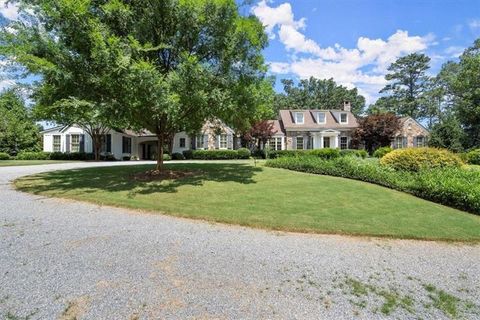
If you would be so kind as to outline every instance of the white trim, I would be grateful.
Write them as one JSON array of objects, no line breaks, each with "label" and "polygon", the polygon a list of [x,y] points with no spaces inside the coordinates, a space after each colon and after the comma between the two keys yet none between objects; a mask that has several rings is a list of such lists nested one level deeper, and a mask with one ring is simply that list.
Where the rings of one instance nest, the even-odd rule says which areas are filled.
[{"label": "white trim", "polygon": [[[296,136],[295,139],[296,139],[295,142],[295,150],[305,150],[305,141],[304,136]],[[302,138],[302,149],[299,149],[298,146],[298,138]]]},{"label": "white trim", "polygon": [[[326,112],[320,111],[318,112],[316,112],[316,120],[318,124],[326,124]],[[323,114],[324,118],[322,119],[325,121],[321,122],[319,120],[319,115],[322,114]]]},{"label": "white trim", "polygon": [[[305,120],[305,117],[304,112],[294,112],[294,116],[295,124],[304,124]],[[302,119],[301,123],[300,121],[297,121],[297,115],[302,115]]]},{"label": "white trim", "polygon": [[[217,134],[218,144],[218,149],[221,150],[227,150],[228,148],[228,135],[223,133],[218,135]],[[222,142],[221,138],[223,137],[221,136],[225,136],[225,143],[226,147],[221,147]]]},{"label": "white trim", "polygon": [[[340,112],[339,115],[339,123],[342,124],[348,124],[348,113],[346,112]],[[344,122],[342,122],[342,115],[345,115],[346,117],[346,121]]]}]

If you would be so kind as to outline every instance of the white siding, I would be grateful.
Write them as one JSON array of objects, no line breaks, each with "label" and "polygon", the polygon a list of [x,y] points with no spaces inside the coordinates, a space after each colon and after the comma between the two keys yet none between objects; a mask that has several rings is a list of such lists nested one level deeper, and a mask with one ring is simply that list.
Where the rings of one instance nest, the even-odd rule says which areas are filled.
[{"label": "white siding", "polygon": [[[182,152],[191,148],[191,141],[190,137],[185,133],[187,132],[182,132],[175,134],[173,144],[172,152],[175,153],[182,153]],[[185,139],[185,147],[180,147],[180,139],[183,138]]]}]

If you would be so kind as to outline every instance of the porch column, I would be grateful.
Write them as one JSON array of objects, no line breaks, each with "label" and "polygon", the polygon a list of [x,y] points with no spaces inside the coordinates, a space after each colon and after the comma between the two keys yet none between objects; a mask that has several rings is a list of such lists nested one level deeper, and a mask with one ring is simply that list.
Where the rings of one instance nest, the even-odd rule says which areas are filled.
[{"label": "porch column", "polygon": [[323,134],[320,134],[320,149],[324,148],[324,139]]},{"label": "porch column", "polygon": [[337,134],[335,137],[335,143],[334,148],[338,148],[339,146],[339,137]]}]

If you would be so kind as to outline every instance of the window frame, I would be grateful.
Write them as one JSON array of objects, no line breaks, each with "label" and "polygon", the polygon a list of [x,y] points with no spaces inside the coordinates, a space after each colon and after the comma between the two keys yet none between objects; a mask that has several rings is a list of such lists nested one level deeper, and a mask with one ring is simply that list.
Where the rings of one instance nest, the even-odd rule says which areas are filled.
[{"label": "window frame", "polygon": [[[304,150],[305,148],[304,137],[302,136],[297,136],[296,139],[296,150]],[[297,147],[299,146],[299,139],[301,139],[301,144],[302,148]]]},{"label": "window frame", "polygon": [[273,137],[269,139],[268,144],[269,148],[276,151],[278,150],[282,150],[282,137]]},{"label": "window frame", "polygon": [[122,136],[122,153],[125,154],[131,154],[132,152],[132,138],[130,137]]},{"label": "window frame", "polygon": [[[71,134],[70,137],[70,152],[72,153],[76,153],[80,152],[80,134]],[[78,139],[74,144],[74,137]]]},{"label": "window frame", "polygon": [[[295,124],[304,124],[305,117],[303,112],[294,112],[294,116]],[[301,121],[302,122],[298,121],[297,115],[298,116],[301,115],[302,119],[301,117]]]},{"label": "window frame", "polygon": [[[348,113],[344,112],[340,113],[340,115],[339,120],[340,124],[348,124]],[[342,121],[342,116],[345,116],[345,121]]]},{"label": "window frame", "polygon": [[[394,149],[401,149],[403,148],[403,144],[404,138],[403,136],[396,136],[394,142]],[[399,146],[400,143],[400,148]]]},{"label": "window frame", "polygon": [[[423,136],[417,136],[415,137],[416,141],[416,147],[425,147],[425,137]],[[422,142],[420,146],[419,141],[420,140],[418,140],[420,137]]]},{"label": "window frame", "polygon": [[[326,113],[324,112],[317,112],[316,117],[317,123],[320,124],[326,124]],[[323,120],[321,123],[319,116],[322,115],[323,115]]]},{"label": "window frame", "polygon": [[[195,138],[195,145],[196,149],[205,149],[204,142],[204,136],[203,134],[201,135],[197,135]],[[200,144],[199,142],[200,140]]]},{"label": "window frame", "polygon": [[[228,149],[228,138],[227,134],[222,134],[218,135],[218,137],[219,141],[218,142],[219,149]],[[223,147],[222,145],[223,143]]]},{"label": "window frame", "polygon": [[[52,151],[55,152],[61,152],[61,135],[52,135]],[[55,138],[58,138],[58,142],[57,144],[55,141]],[[58,150],[56,147],[58,143]]]},{"label": "window frame", "polygon": [[[348,144],[349,140],[347,136],[340,136],[339,141],[339,146],[341,150],[345,150],[348,149]],[[342,141],[342,139],[345,139],[346,140],[344,144]],[[342,146],[344,145],[345,147]]]},{"label": "window frame", "polygon": [[179,148],[186,148],[186,138],[184,137],[180,137],[179,140]]}]

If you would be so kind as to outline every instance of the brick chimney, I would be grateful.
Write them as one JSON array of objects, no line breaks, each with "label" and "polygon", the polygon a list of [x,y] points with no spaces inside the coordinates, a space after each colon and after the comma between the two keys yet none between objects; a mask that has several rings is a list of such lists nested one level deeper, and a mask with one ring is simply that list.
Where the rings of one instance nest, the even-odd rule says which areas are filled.
[{"label": "brick chimney", "polygon": [[344,103],[343,110],[349,112],[351,112],[351,105],[350,101],[344,101]]}]

